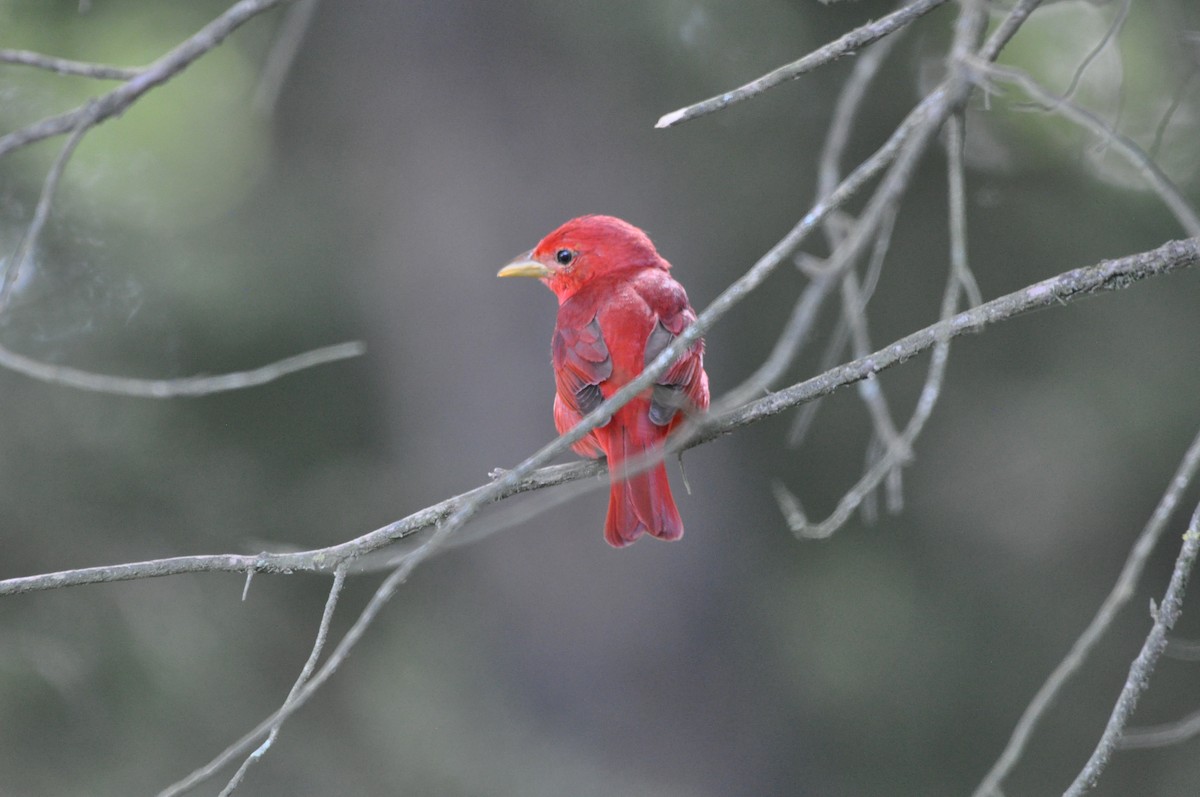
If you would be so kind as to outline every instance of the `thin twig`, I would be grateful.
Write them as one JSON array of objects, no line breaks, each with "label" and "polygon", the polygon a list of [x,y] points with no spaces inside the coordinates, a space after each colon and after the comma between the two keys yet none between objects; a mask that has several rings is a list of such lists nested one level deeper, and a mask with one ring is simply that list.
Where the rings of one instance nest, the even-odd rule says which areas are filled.
[{"label": "thin twig", "polygon": [[[810,524],[805,518],[798,498],[789,495],[782,484],[775,485],[776,497],[784,496],[781,507],[791,529],[799,538],[824,539],[836,532],[881,482],[907,461],[913,444],[930,416],[940,394],[949,353],[950,336],[935,341],[927,376],[915,409],[903,432],[892,441],[882,438],[884,449],[879,458],[850,490],[845,493],[829,517],[817,524]],[[955,200],[962,201],[963,191],[951,195],[950,222],[951,264],[940,312],[941,323],[945,324],[954,315],[960,294],[966,291],[959,274],[970,272],[966,257],[966,225],[964,208],[955,205]],[[961,151],[963,130],[959,113],[948,119],[948,150],[952,184],[956,168],[961,179]],[[890,493],[893,501],[899,501],[898,486]]]},{"label": "thin twig", "polygon": [[203,767],[161,793],[158,797],[175,797],[211,776],[233,758],[242,753],[262,735],[277,727],[300,708],[341,665],[383,608],[416,567],[436,552],[471,516],[467,516],[456,525],[453,515],[446,523],[441,525],[397,566],[382,583],[354,623],[341,640],[322,667],[265,720]]},{"label": "thin twig", "polygon": [[822,305],[831,292],[829,288],[837,282],[833,275],[818,275],[804,290],[794,306],[792,312],[776,340],[771,352],[759,367],[740,384],[721,397],[720,406],[730,408],[739,406],[755,397],[775,383],[795,360],[814,328]]},{"label": "thin twig", "polygon": [[[903,143],[884,178],[851,231],[834,250],[825,267],[833,275],[849,269],[871,239],[877,236],[885,221],[893,216],[901,197],[911,181],[911,176],[933,136],[951,114],[965,102],[971,85],[962,75],[954,74],[925,98],[921,105],[929,104],[930,110],[915,123],[912,132]],[[827,536],[844,523],[850,512],[860,504],[892,467],[906,457],[912,441],[923,426],[926,418],[921,416],[921,407],[931,407],[939,391],[946,353],[940,346],[936,351],[918,407],[904,435],[894,438],[887,455],[878,462],[884,464],[871,469],[840,501],[833,515],[815,527],[790,525],[796,533],[805,536]],[[956,27],[955,52],[966,49],[983,31],[987,18],[981,4],[973,4],[964,8]]]},{"label": "thin twig", "polygon": [[867,92],[888,56],[907,31],[904,26],[865,50],[855,61],[850,74],[839,93],[830,122],[818,163],[818,198],[832,191],[840,180],[842,159],[854,129],[854,124]]},{"label": "thin twig", "polygon": [[1200,468],[1200,432],[1187,450],[1149,520],[1134,544],[1114,584],[1096,614],[1065,656],[1038,690],[1020,717],[1007,744],[998,759],[973,793],[973,797],[992,797],[999,794],[1000,784],[1019,760],[1034,729],[1065,684],[1081,667],[1120,611],[1132,597],[1146,563],[1182,496]]},{"label": "thin twig", "polygon": [[[877,380],[871,379],[858,383],[858,393],[868,411],[876,437],[888,449],[893,450],[897,462],[907,461],[911,454],[897,429],[885,396]],[[842,277],[843,317],[849,330],[852,356],[859,357],[866,356],[872,349],[866,312],[867,294],[861,290],[857,276],[853,269],[849,269]],[[880,250],[880,242],[886,244],[891,241],[886,222],[895,218],[896,210],[895,205],[884,216],[876,235],[876,250],[881,256],[886,249]]]},{"label": "thin twig", "polygon": [[1158,659],[1167,646],[1168,635],[1182,613],[1182,604],[1190,574],[1200,549],[1200,505],[1198,505],[1191,518],[1166,591],[1154,617],[1154,623],[1133,663],[1102,735],[1089,759],[1063,797],[1078,797],[1092,788],[1105,768],[1141,695],[1147,687]]},{"label": "thin twig", "polygon": [[1198,69],[1194,66],[1185,73],[1172,97],[1170,105],[1156,127],[1154,137],[1147,156],[1156,161],[1159,156],[1166,132],[1172,119],[1182,104],[1187,88]]},{"label": "thin twig", "polygon": [[[128,81],[123,85],[68,112],[37,122],[0,138],[0,158],[21,146],[59,134],[71,133],[47,175],[32,221],[9,262],[0,285],[0,311],[7,305],[23,265],[27,261],[48,218],[54,193],[69,159],[84,135],[94,126],[120,113],[151,89],[167,81],[215,47],[245,22],[288,0],[241,0],[165,55],[144,68],[117,75],[102,72],[106,68],[16,51],[0,51],[0,60],[96,77],[107,76]],[[63,366],[50,365],[0,347],[0,366],[42,381],[89,391],[136,397],[159,398],[202,395],[260,385],[301,369],[360,355],[365,347],[354,341],[312,351],[249,371],[213,376],[201,376],[178,379],[152,380],[111,376]]]},{"label": "thin twig", "polygon": [[970,59],[971,64],[981,75],[1017,85],[1027,94],[1071,121],[1085,128],[1106,141],[1138,171],[1177,219],[1184,230],[1191,236],[1200,235],[1200,217],[1170,179],[1139,145],[1087,110],[1047,90],[1026,73],[1020,70]]},{"label": "thin twig", "polygon": [[1103,37],[1086,55],[1075,72],[1070,83],[1062,96],[1066,99],[1072,98],[1077,90],[1087,69],[1119,34],[1125,23],[1133,0],[1123,0],[1117,11],[1113,21]]},{"label": "thin twig", "polygon": [[[874,247],[860,292],[860,302],[863,308],[854,312],[863,312],[874,292],[882,272],[882,267],[889,247],[898,209],[892,208],[885,216],[878,230]],[[843,307],[843,313],[819,361],[818,370],[826,371],[838,362],[850,336],[850,325],[846,315],[852,309]],[[801,407],[788,433],[788,446],[794,448],[801,445],[821,405],[819,400],[805,404]]]},{"label": "thin twig", "polygon": [[32,221],[22,237],[4,270],[3,278],[0,282],[0,313],[6,308],[22,268],[35,246],[42,230],[49,216],[50,208],[59,182],[69,160],[82,138],[95,122],[94,106],[88,106],[93,108],[93,112],[81,115],[74,129],[57,156],[45,178]]},{"label": "thin twig", "polygon": [[283,722],[305,704],[311,697],[339,668],[365,632],[413,569],[405,563],[391,572],[378,588],[351,627],[341,639],[324,663],[287,703],[282,705],[250,731],[205,765],[160,792],[158,797],[175,797],[188,791],[208,779],[238,756],[244,753],[275,725]]},{"label": "thin twig", "polygon": [[[697,446],[825,395],[915,357],[942,340],[977,331],[1034,310],[1061,306],[1100,292],[1125,289],[1142,280],[1196,267],[1200,262],[1200,239],[1171,242],[1149,251],[1069,271],[965,311],[906,336],[864,358],[849,362],[714,418],[685,439],[674,438],[665,454]],[[539,468],[509,481],[498,491],[491,489],[515,471],[506,471],[495,481],[433,505],[386,526],[338,545],[301,552],[180,557],[59,572],[0,581],[0,596],[72,586],[201,572],[330,572],[343,562],[351,561],[432,526],[444,523],[460,505],[472,502],[479,504],[596,475],[605,471],[601,462],[589,461]]]},{"label": "thin twig", "polygon": [[[283,707],[287,707],[293,702],[312,674],[323,650],[337,605],[345,583],[346,571],[345,567],[340,567],[335,571],[332,585],[323,611],[314,643],[302,669],[284,701]],[[245,759],[234,775],[221,792],[219,797],[227,797],[237,789],[249,768],[263,757],[273,744],[278,736],[283,720],[281,719],[271,725],[267,738],[258,748]]]},{"label": "thin twig", "polygon": [[[822,404],[820,398],[801,405],[788,431],[787,444],[790,448],[798,448],[802,446],[815,421],[818,412]],[[828,344],[822,353],[817,370],[824,373],[834,366],[841,358],[841,354],[849,340],[849,329],[844,320],[839,322]]]},{"label": "thin twig", "polygon": [[804,74],[858,50],[909,24],[943,4],[947,0],[916,0],[911,4],[877,20],[861,26],[794,62],[778,68],[767,74],[736,89],[664,115],[656,122],[655,128],[667,128],[725,108],[737,102],[748,99],[784,82],[797,78]]},{"label": "thin twig", "polygon": [[[865,50],[855,63],[850,75],[839,93],[819,160],[817,196],[824,196],[834,189],[840,179],[842,157],[848,145],[859,110],[869,88],[887,57],[908,29],[902,28]],[[870,295],[881,268],[895,218],[895,211],[882,224],[877,236],[872,263],[874,270],[869,267],[865,295]],[[838,361],[850,333],[844,317],[839,322],[819,361],[820,369],[827,370]],[[821,403],[812,402],[803,406],[789,431],[788,443],[792,448],[800,445]],[[831,214],[823,225],[831,249],[840,244],[846,235],[844,229],[831,223],[835,216]],[[782,335],[775,345],[777,349],[787,338]]]},{"label": "thin twig", "polygon": [[319,0],[299,0],[287,13],[264,66],[252,102],[253,106],[258,113],[268,117],[273,112],[289,72],[299,52],[301,44],[312,22]]},{"label": "thin twig", "polygon": [[1176,721],[1152,726],[1125,729],[1118,741],[1117,748],[1121,750],[1155,748],[1176,745],[1191,740],[1200,734],[1200,710]]},{"label": "thin twig", "polygon": [[1167,657],[1182,661],[1187,661],[1191,662],[1200,661],[1200,641],[1192,640],[1172,639],[1165,654]]},{"label": "thin twig", "polygon": [[1144,279],[1200,265],[1200,237],[1165,243],[1156,249],[1068,271],[957,314],[946,322],[938,322],[898,340],[868,356],[834,368],[788,388],[778,391],[719,418],[712,418],[716,426],[687,441],[692,445],[735,431],[741,427],[771,417],[803,403],[828,394],[841,387],[904,362],[934,346],[938,340],[980,330],[989,325],[1028,312],[1069,303],[1085,296],[1125,288]]},{"label": "thin twig", "polygon": [[948,175],[949,224],[952,231],[950,257],[953,275],[963,290],[967,306],[976,306],[982,303],[982,294],[970,265],[967,250],[967,236],[965,170],[965,114],[959,112],[948,120],[946,140]]},{"label": "thin twig", "polygon": [[[878,42],[858,59],[839,96],[818,165],[818,194],[824,194],[840,180],[841,160],[848,143],[858,111],[870,86],[887,56],[907,31],[907,26]],[[854,344],[854,356],[863,356],[871,350],[867,328],[866,309],[889,248],[896,212],[894,205],[884,215],[874,237],[874,246],[867,268],[867,285],[860,287],[856,271],[849,267],[842,278],[842,312],[834,338],[838,339],[848,335]],[[895,445],[899,437],[878,380],[865,380],[859,383],[859,392],[867,406],[878,436]],[[831,249],[836,250],[844,241],[849,231],[831,217],[823,226]],[[830,365],[841,355],[839,345]]]},{"label": "thin twig", "polygon": [[65,75],[81,76],[97,79],[126,81],[136,78],[141,72],[141,68],[125,68],[102,64],[76,61],[23,50],[0,49],[0,63],[29,66]]},{"label": "thin twig", "polygon": [[1042,4],[1045,0],[1019,0],[995,29],[978,52],[978,57],[985,61],[994,61],[1011,39],[1024,24],[1032,13]]},{"label": "thin twig", "polygon": [[[812,209],[789,234],[716,298],[703,313],[652,361],[646,364],[640,374],[610,396],[572,428],[540,449],[494,481],[477,489],[474,495],[457,506],[428,540],[422,552],[408,560],[415,564],[433,553],[444,539],[467,523],[482,507],[516,488],[524,478],[595,429],[607,423],[618,409],[638,396],[714,323],[761,284],[772,271],[792,254],[807,233],[867,178],[854,179],[865,171],[865,164],[842,183],[843,192],[838,192]],[[926,115],[915,112],[909,116],[917,118],[911,140],[897,154],[891,170],[876,193],[876,198],[897,195],[894,184],[898,175],[903,175],[916,162],[912,151],[920,151],[951,105],[957,105],[969,89],[969,83],[954,80],[946,90],[935,90],[918,108],[930,107]],[[667,448],[672,453],[679,448]]]},{"label": "thin twig", "polygon": [[209,52],[247,21],[282,4],[288,0],[240,0],[207,25],[114,90],[99,96],[75,109],[39,121],[0,137],[0,157],[29,144],[73,131],[85,115],[95,113],[94,125],[121,114],[145,93],[173,78],[202,56]]},{"label": "thin twig", "polygon": [[[15,578],[0,582],[0,596],[65,587],[162,577],[188,573],[213,572],[252,573],[333,572],[339,565],[356,561],[373,552],[425,529],[442,523],[463,502],[477,498],[485,485],[424,508],[390,524],[340,544],[313,550],[281,553],[265,552],[250,555],[230,554],[173,557],[140,562],[69,570],[38,576]],[[604,470],[602,463],[590,460],[542,468],[524,479],[511,490],[500,495],[500,499],[601,474]]]},{"label": "thin twig", "polygon": [[[936,124],[934,114],[938,104],[928,96],[900,123],[882,146],[861,164],[844,180],[824,195],[788,235],[759,261],[742,279],[754,276],[756,286],[791,252],[798,248],[817,225],[826,221],[832,212],[896,158],[916,131]],[[770,356],[753,374],[721,400],[716,410],[739,406],[772,384],[794,360],[815,318],[816,312],[833,283],[831,279],[811,286],[794,310],[785,331],[777,341]],[[715,306],[741,286],[736,283],[713,302]],[[836,276],[837,268],[829,269],[830,277]],[[711,306],[703,315],[708,316]]]},{"label": "thin twig", "polygon": [[280,360],[252,370],[208,376],[195,376],[172,379],[143,379],[100,374],[64,366],[52,365],[35,360],[0,346],[0,366],[36,380],[92,392],[132,397],[157,399],[206,396],[211,394],[260,386],[301,370],[362,355],[366,351],[364,343],[353,341],[320,348]]}]

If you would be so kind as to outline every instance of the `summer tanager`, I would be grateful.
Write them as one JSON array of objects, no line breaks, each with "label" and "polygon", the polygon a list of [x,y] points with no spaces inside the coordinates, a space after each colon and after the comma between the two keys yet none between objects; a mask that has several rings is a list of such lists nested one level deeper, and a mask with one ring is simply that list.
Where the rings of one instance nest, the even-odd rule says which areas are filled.
[{"label": "summer tanager", "polygon": [[[669,266],[643,231],[617,218],[594,215],[570,220],[498,272],[498,277],[537,277],[558,297],[559,309],[551,347],[556,386],[554,418],[558,433],[565,433],[597,406],[641,373],[696,317],[682,286],[668,274]],[[698,339],[648,388],[616,412],[611,420],[574,444],[574,450],[587,457],[606,455],[612,479],[604,539],[617,548],[631,543],[644,533],[666,540],[678,540],[684,532],[663,462],[628,476],[622,470],[624,461],[650,459],[661,454],[664,438],[683,421],[684,414],[707,409],[709,402],[708,380],[702,365],[704,342]]]}]

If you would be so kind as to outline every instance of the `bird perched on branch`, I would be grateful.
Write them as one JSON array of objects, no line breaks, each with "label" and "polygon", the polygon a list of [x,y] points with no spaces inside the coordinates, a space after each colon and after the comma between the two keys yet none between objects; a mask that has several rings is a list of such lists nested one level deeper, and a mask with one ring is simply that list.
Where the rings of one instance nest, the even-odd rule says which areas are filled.
[{"label": "bird perched on branch", "polygon": [[[537,277],[558,297],[559,309],[551,345],[556,387],[554,418],[558,433],[565,433],[596,407],[636,377],[697,318],[681,285],[669,275],[670,264],[658,254],[648,235],[638,228],[615,217],[594,215],[571,219],[499,271],[498,277]],[[660,459],[664,440],[688,413],[706,410],[709,403],[708,379],[703,367],[704,342],[698,338],[649,387],[617,411],[607,423],[589,432],[572,446],[579,454],[594,458],[606,455],[612,481],[604,537],[614,547],[629,545],[644,533],[672,541],[683,535],[682,522],[672,496],[664,463]],[[624,473],[624,462],[640,467],[640,472]]]}]

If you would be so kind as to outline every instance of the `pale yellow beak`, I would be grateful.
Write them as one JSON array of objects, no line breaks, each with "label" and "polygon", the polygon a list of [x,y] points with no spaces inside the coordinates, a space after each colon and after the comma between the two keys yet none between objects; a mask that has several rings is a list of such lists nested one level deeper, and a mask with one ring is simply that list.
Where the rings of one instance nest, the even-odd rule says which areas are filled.
[{"label": "pale yellow beak", "polygon": [[497,277],[523,277],[546,278],[552,276],[552,270],[545,265],[532,259],[532,249],[513,259],[498,272]]}]

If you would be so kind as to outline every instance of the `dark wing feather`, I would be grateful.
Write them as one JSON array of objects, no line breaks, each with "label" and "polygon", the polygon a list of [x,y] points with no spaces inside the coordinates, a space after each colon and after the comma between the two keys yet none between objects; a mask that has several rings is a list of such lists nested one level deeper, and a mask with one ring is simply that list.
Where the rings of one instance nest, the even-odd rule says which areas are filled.
[{"label": "dark wing feather", "polygon": [[604,400],[598,385],[612,375],[612,360],[602,336],[598,320],[594,317],[581,327],[559,324],[552,341],[552,355],[558,393],[564,403],[577,414],[585,415],[598,406]]},{"label": "dark wing feather", "polygon": [[[698,340],[681,355],[658,380],[653,389],[649,413],[650,421],[659,426],[665,426],[671,423],[678,410],[690,408],[702,410],[708,408],[708,395],[707,378],[702,368],[703,340]],[[672,313],[661,315],[648,339],[645,354],[645,365],[649,364],[681,334],[696,318],[693,310],[684,303]]]}]

